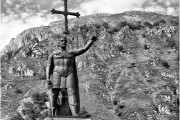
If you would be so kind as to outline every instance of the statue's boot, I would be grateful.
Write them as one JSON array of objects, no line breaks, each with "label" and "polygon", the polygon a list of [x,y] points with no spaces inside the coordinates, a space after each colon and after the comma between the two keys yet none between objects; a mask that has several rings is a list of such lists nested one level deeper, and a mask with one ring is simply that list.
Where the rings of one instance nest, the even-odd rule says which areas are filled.
[{"label": "statue's boot", "polygon": [[57,109],[56,108],[52,108],[52,115],[57,115]]},{"label": "statue's boot", "polygon": [[76,103],[75,105],[71,105],[70,103],[69,107],[70,105],[70,111],[71,109],[72,116],[78,116],[78,114],[79,116],[78,111]]},{"label": "statue's boot", "polygon": [[67,90],[68,94],[68,100],[70,109],[73,116],[78,116],[78,112],[77,103],[75,92],[73,89],[69,89]]},{"label": "statue's boot", "polygon": [[52,109],[51,107],[52,115],[57,115],[57,100],[59,93],[59,89],[54,88],[53,90],[52,88],[52,92],[50,98],[51,96],[51,105]]}]

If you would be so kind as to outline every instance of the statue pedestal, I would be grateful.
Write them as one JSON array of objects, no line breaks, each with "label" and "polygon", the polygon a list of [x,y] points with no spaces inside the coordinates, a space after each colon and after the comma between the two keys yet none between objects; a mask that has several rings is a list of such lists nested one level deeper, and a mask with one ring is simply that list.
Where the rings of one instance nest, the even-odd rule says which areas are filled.
[{"label": "statue pedestal", "polygon": [[45,120],[91,120],[91,118],[87,118],[79,116],[75,117],[77,116],[48,116],[50,117],[46,117]]}]

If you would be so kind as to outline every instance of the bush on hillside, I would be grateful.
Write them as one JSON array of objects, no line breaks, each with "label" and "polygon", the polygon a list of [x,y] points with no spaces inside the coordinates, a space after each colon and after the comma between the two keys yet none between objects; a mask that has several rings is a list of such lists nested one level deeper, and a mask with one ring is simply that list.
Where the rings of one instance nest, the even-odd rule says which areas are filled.
[{"label": "bush on hillside", "polygon": [[101,25],[99,24],[95,24],[93,25],[96,29],[100,29]]},{"label": "bush on hillside", "polygon": [[149,28],[152,29],[153,27],[154,26],[150,23],[146,21],[142,23],[144,24],[144,26]]},{"label": "bush on hillside", "polygon": [[170,23],[174,26],[178,26],[179,25],[179,21],[175,20],[171,20]]},{"label": "bush on hillside", "polygon": [[[19,114],[23,117],[22,118],[26,119],[35,120],[39,119],[40,120],[44,120],[44,118],[48,116],[49,112],[49,111],[46,105],[45,106],[45,102],[47,102],[48,98],[48,94],[47,96],[46,92],[40,93],[38,92],[32,95],[32,101],[24,100],[24,103],[22,100],[21,104],[18,109]],[[15,117],[20,117],[19,115]]]},{"label": "bush on hillside", "polygon": [[16,94],[20,94],[24,92],[20,89],[16,88],[15,91]]},{"label": "bush on hillside", "polygon": [[112,27],[114,28],[110,28],[108,32],[108,33],[113,34],[116,32],[118,32],[120,30],[116,27]]},{"label": "bush on hillside", "polygon": [[80,27],[81,32],[85,33],[89,31],[89,29],[87,25],[85,24],[81,26]]},{"label": "bush on hillside", "polygon": [[16,114],[12,116],[9,120],[24,120],[22,117],[19,113],[16,113]]},{"label": "bush on hillside", "polygon": [[105,22],[101,25],[105,28],[108,29],[109,28],[109,24],[106,22]]},{"label": "bush on hillside", "polygon": [[141,21],[134,22],[120,21],[122,22],[118,23],[117,28],[119,30],[123,27],[127,26],[125,25],[130,26],[128,27],[132,30],[140,30],[142,28]]},{"label": "bush on hillside", "polygon": [[40,93],[38,92],[34,94],[33,93],[32,97],[35,104],[38,104],[43,106],[44,105],[46,104],[44,103],[48,101],[48,94],[47,96],[46,92]]},{"label": "bush on hillside", "polygon": [[163,19],[160,20],[153,23],[153,27],[159,26],[161,24],[166,24],[166,21]]},{"label": "bush on hillside", "polygon": [[118,23],[117,27],[118,25],[118,28],[126,27],[124,26],[128,25],[128,22],[126,21],[120,21],[122,22]]},{"label": "bush on hillside", "polygon": [[129,28],[133,30],[140,30],[141,28],[141,22],[139,21],[135,23],[128,23]]},{"label": "bush on hillside", "polygon": [[175,40],[172,38],[168,38],[167,37],[166,42],[168,46],[169,47],[174,48],[176,45]]}]

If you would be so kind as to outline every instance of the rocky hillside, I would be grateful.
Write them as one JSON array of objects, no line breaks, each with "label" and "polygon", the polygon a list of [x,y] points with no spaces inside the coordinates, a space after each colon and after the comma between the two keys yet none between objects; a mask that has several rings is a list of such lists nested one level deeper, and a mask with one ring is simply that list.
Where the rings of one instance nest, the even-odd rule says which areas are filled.
[{"label": "rocky hillside", "polygon": [[[68,49],[75,49],[84,46],[94,33],[99,33],[99,38],[90,50],[76,59],[81,88],[80,92],[81,96],[81,104],[91,115],[93,120],[97,120],[101,119],[106,120],[114,120],[118,119],[125,120],[135,119],[140,120],[174,120],[178,119],[178,110],[179,102],[178,97],[179,93],[178,89],[179,79],[178,72],[179,74],[179,21],[178,17],[164,15],[148,12],[131,11],[118,14],[100,14],[80,17],[79,19],[69,19],[69,27],[70,33],[68,37]],[[30,28],[22,32],[7,45],[1,53],[1,60],[2,64],[1,68],[2,84],[1,83],[2,91],[2,115],[5,116],[15,113],[18,106],[18,101],[24,98],[24,94],[28,91],[45,91],[46,89],[44,84],[45,74],[45,68],[48,56],[53,50],[57,49],[57,41],[53,38],[57,34],[62,34],[64,30],[63,21],[57,21],[49,24],[49,26],[43,26],[35,28]],[[12,94],[13,92],[17,93],[14,97]],[[39,86],[43,87],[40,90]],[[18,90],[21,90],[20,94]]]}]

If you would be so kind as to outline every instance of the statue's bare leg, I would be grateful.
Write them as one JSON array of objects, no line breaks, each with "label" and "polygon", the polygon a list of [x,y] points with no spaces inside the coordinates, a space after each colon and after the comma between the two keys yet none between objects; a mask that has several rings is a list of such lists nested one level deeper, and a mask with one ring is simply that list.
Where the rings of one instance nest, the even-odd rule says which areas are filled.
[{"label": "statue's bare leg", "polygon": [[68,100],[70,109],[73,116],[78,116],[77,103],[75,92],[76,91],[72,88],[68,88],[67,90],[68,94]]},{"label": "statue's bare leg", "polygon": [[51,106],[52,108],[51,109],[52,115],[57,115],[57,100],[59,93],[60,89],[56,88],[53,88],[52,91],[51,98],[52,102],[51,100]]}]

